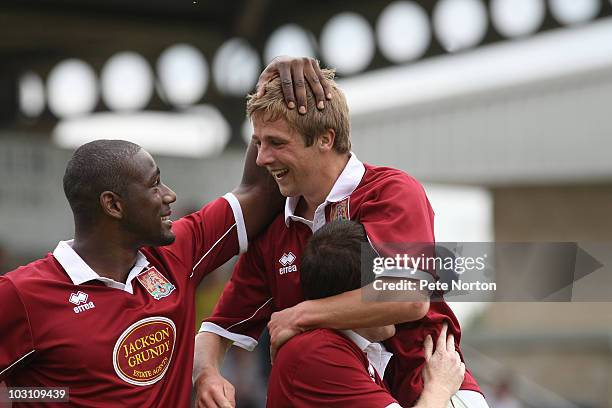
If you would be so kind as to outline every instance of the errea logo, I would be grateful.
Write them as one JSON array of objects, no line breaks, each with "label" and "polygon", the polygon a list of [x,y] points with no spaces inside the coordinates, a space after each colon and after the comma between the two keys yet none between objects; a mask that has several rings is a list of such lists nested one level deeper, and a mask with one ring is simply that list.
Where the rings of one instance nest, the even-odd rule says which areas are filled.
[{"label": "errea logo", "polygon": [[284,274],[297,271],[297,266],[292,264],[296,260],[296,256],[291,252],[288,253],[283,253],[283,254],[279,260],[279,262],[282,266],[279,270],[279,274],[283,275]]},{"label": "errea logo", "polygon": [[73,309],[76,314],[83,312],[87,310],[95,308],[93,301],[88,302],[88,295],[81,291],[76,292],[78,293],[71,293],[69,298],[69,302],[76,305]]}]

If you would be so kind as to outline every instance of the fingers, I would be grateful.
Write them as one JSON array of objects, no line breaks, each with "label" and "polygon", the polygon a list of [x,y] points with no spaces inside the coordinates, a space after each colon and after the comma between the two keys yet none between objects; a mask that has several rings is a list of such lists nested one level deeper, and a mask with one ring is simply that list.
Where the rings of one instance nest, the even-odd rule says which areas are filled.
[{"label": "fingers", "polygon": [[290,109],[294,109],[296,106],[296,101],[294,93],[294,88],[291,69],[291,64],[286,62],[278,62],[278,70],[281,82],[281,85],[285,101]]},{"label": "fingers", "polygon": [[449,352],[455,351],[455,346],[454,337],[451,333],[450,335],[448,335],[446,342],[446,350]]},{"label": "fingers", "polygon": [[196,404],[197,408],[231,408],[235,407],[235,403],[233,404],[229,401],[219,392],[210,392],[212,393],[201,396],[198,400]]},{"label": "fingers", "polygon": [[317,60],[313,60],[311,66],[313,67],[314,71],[320,82],[320,85],[323,89],[324,94],[326,98],[326,99],[331,100],[332,98],[332,87],[327,81],[322,72],[320,68],[319,63]]},{"label": "fingers", "polygon": [[272,366],[274,362],[274,361],[276,357],[277,352],[277,348],[272,346],[270,346],[270,361]]},{"label": "fingers", "polygon": [[295,95],[297,103],[299,113],[304,115],[307,111],[306,90],[305,86],[304,71],[304,65],[303,61],[294,61],[291,65],[291,72],[293,80],[293,87],[295,91]]},{"label": "fingers", "polygon": [[227,408],[232,408],[236,405],[231,403],[225,395],[217,390],[214,391],[212,395],[213,397],[213,401],[215,405],[211,405],[214,407]]},{"label": "fingers", "polygon": [[447,330],[448,326],[446,322],[443,325],[436,343],[436,350],[444,350],[448,349],[446,348],[447,342],[446,344],[447,336]]},{"label": "fingers", "polygon": [[265,93],[265,84],[276,77],[280,77],[281,85],[285,101],[290,109],[294,109],[297,105],[299,113],[304,114],[307,112],[307,101],[306,82],[310,86],[316,101],[316,105],[318,109],[324,109],[326,99],[332,99],[332,87],[321,71],[318,61],[310,57],[296,58],[284,56],[274,58],[261,74],[257,83],[257,97],[262,97]]},{"label": "fingers", "polygon": [[304,67],[304,75],[312,91],[316,101],[316,105],[319,110],[324,109],[325,105],[324,101],[326,97],[324,89],[322,83],[327,83],[321,72],[316,61],[317,60],[308,59],[308,63]]},{"label": "fingers", "polygon": [[224,392],[225,396],[231,407],[235,407],[236,406],[235,395],[235,390],[233,386],[229,384],[225,384],[224,387]]},{"label": "fingers", "polygon": [[279,75],[278,70],[278,66],[279,62],[277,57],[270,62],[270,63],[264,70],[260,75],[256,87],[257,93],[257,97],[262,97],[265,93],[265,87],[266,83],[273,79],[275,77]]},{"label": "fingers", "polygon": [[424,342],[424,350],[425,358],[426,362],[429,361],[433,353],[433,341],[431,336],[427,335]]}]

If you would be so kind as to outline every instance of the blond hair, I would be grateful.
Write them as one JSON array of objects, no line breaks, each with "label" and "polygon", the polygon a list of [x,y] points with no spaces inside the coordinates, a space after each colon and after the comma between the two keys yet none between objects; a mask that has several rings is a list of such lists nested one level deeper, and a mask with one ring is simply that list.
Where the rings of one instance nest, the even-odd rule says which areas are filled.
[{"label": "blond hair", "polygon": [[322,69],[322,73],[331,86],[332,99],[325,101],[325,109],[319,110],[316,106],[316,101],[309,85],[305,85],[307,100],[307,110],[306,114],[300,114],[297,109],[289,109],[284,99],[280,77],[274,78],[265,85],[265,93],[261,98],[254,94],[248,94],[246,108],[247,116],[251,121],[255,116],[266,122],[271,122],[281,119],[285,120],[287,124],[301,135],[306,146],[311,146],[319,135],[324,134],[329,128],[335,131],[334,150],[339,153],[348,153],[351,147],[348,107],[345,96],[334,81],[335,71],[328,69]]}]

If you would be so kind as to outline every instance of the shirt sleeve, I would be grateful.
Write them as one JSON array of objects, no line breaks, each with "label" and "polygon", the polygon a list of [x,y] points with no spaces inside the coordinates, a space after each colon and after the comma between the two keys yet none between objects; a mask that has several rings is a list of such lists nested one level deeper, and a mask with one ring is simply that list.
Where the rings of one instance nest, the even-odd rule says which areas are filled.
[{"label": "shirt sleeve", "polygon": [[11,370],[19,366],[20,363],[25,361],[34,351],[33,337],[26,309],[13,283],[7,277],[0,277],[0,310],[3,310],[0,319],[0,361],[0,382],[7,378],[10,374]]},{"label": "shirt sleeve", "polygon": [[345,345],[325,340],[317,341],[317,346],[313,348],[306,345],[301,345],[300,349],[281,349],[273,367],[269,388],[268,397],[270,403],[276,400],[289,402],[287,406],[298,408],[318,406],[322,407],[383,408],[397,402],[386,389],[374,382],[361,361],[350,348]]},{"label": "shirt sleeve", "polygon": [[200,332],[212,332],[231,340],[236,345],[244,349],[251,351],[257,346],[257,341],[269,320],[274,309],[273,299],[262,261],[263,257],[256,241],[246,254],[242,255],[236,265],[231,278],[227,284],[211,316],[203,321]]},{"label": "shirt sleeve", "polygon": [[386,268],[378,276],[398,277],[416,279],[426,279],[432,282],[435,277],[435,269],[423,262],[419,263],[418,259],[434,255],[434,214],[423,188],[416,180],[402,173],[386,178],[375,189],[376,194],[362,204],[360,210],[359,220],[363,224],[370,242],[381,257],[394,257],[398,255],[408,255],[409,259],[416,259],[417,263],[410,261],[405,265],[410,268]]},{"label": "shirt sleeve", "polygon": [[164,248],[173,254],[192,269],[194,277],[199,281],[207,274],[219,267],[240,252],[246,252],[248,244],[246,230],[241,208],[237,199],[233,194],[229,193],[223,197],[215,200],[205,206],[200,210],[184,217],[173,223],[172,230],[176,236],[175,242],[171,245]]}]

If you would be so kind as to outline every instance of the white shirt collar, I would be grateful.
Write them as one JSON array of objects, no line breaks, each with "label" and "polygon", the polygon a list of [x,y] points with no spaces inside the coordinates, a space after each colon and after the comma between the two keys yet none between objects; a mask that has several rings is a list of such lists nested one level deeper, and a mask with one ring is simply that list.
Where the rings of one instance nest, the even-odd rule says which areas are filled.
[{"label": "white shirt collar", "polygon": [[294,214],[301,196],[291,197],[286,198],[285,211],[285,222],[288,227],[290,220],[298,221],[307,224],[313,231],[313,232],[325,224],[325,216],[324,209],[330,203],[334,203],[340,201],[353,193],[361,181],[365,172],[365,167],[353,152],[351,152],[349,160],[327,196],[324,202],[317,207],[313,221],[307,220]]},{"label": "white shirt collar", "polygon": [[72,247],[74,240],[60,241],[52,254],[61,265],[75,285],[79,285],[92,280],[99,280],[107,286],[133,293],[132,281],[143,269],[147,267],[149,263],[144,255],[138,250],[135,264],[129,273],[125,284],[99,275],[76,253]]},{"label": "white shirt collar", "polygon": [[383,344],[378,342],[371,342],[362,336],[351,330],[342,330],[342,333],[356,344],[362,351],[366,353],[370,365],[373,366],[381,379],[384,377],[385,370],[393,354],[388,352]]}]

